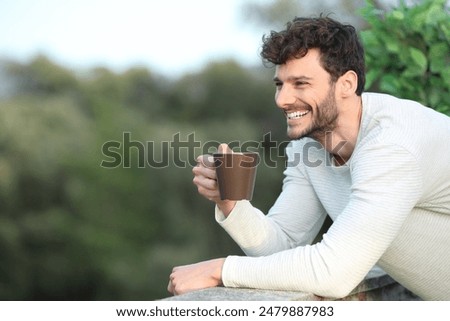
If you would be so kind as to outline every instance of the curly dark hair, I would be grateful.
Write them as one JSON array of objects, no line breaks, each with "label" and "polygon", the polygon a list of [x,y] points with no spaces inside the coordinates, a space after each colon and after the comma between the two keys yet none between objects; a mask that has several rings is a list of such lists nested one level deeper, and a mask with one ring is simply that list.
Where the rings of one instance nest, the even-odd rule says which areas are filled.
[{"label": "curly dark hair", "polygon": [[309,49],[315,48],[320,50],[322,67],[331,75],[331,81],[336,82],[339,77],[349,70],[353,70],[358,75],[358,83],[356,94],[361,95],[363,91],[365,83],[365,73],[364,50],[358,38],[355,28],[350,25],[345,25],[328,17],[321,17],[316,18],[305,18],[297,17],[286,24],[286,29],[279,32],[271,31],[269,36],[263,36],[263,42],[261,56],[265,61],[276,65],[280,65],[285,63],[292,58],[300,58],[306,55]]}]

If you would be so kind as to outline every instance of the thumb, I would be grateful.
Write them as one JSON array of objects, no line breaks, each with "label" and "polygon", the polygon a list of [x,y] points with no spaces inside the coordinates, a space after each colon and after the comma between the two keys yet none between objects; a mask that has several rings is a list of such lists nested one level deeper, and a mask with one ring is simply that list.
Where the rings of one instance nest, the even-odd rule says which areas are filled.
[{"label": "thumb", "polygon": [[218,153],[233,153],[233,152],[227,144],[223,143],[218,146]]}]

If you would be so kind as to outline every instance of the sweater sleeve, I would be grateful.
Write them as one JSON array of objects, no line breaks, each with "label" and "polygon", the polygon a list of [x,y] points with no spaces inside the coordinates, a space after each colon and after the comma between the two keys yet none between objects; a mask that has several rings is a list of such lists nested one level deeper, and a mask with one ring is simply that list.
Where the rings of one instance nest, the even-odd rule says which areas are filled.
[{"label": "sweater sleeve", "polygon": [[344,297],[359,283],[380,258],[394,239],[403,223],[420,197],[422,188],[421,171],[414,156],[401,147],[373,144],[353,157],[351,166],[352,182],[350,201],[318,244],[302,246],[272,254],[268,256],[255,258],[231,256],[226,259],[222,274],[224,286],[304,291],[327,297]]},{"label": "sweater sleeve", "polygon": [[[229,216],[225,218],[222,212],[216,207],[216,220],[228,233],[248,256],[260,256],[269,255],[284,250],[311,243],[318,234],[326,216],[326,212],[320,203],[309,181],[297,166],[288,166],[284,173],[285,177],[281,194],[267,215],[255,208],[247,201],[239,201]],[[293,147],[289,146],[287,150],[288,160],[295,164]]]}]

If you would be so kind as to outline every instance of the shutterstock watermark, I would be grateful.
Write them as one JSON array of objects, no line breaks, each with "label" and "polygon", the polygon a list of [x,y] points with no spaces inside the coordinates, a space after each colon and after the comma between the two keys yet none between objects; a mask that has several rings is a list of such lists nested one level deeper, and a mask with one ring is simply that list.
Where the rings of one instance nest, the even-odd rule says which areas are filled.
[{"label": "shutterstock watermark", "polygon": [[[221,142],[215,141],[208,141],[202,142],[196,139],[195,132],[182,136],[179,132],[174,134],[170,140],[157,142],[153,141],[140,141],[132,139],[130,132],[123,132],[121,141],[113,140],[105,142],[101,148],[103,158],[99,166],[106,169],[121,168],[167,168],[173,166],[181,168],[193,167],[197,165],[196,158],[200,155],[215,153]],[[286,148],[290,141],[283,141],[279,142],[272,139],[272,134],[269,132],[263,135],[260,141],[251,140],[247,141],[235,141],[227,142],[228,146],[235,152],[258,152],[260,156],[260,162],[264,162],[265,166],[272,168],[279,166],[280,160],[286,160]],[[305,143],[300,151],[296,151],[286,164],[288,167],[303,164],[309,167],[318,167],[324,164],[328,167],[332,165],[331,159],[325,156],[329,154],[320,143],[312,140]],[[343,148],[346,142],[342,142],[333,149],[333,154],[339,155],[339,151]]]}]

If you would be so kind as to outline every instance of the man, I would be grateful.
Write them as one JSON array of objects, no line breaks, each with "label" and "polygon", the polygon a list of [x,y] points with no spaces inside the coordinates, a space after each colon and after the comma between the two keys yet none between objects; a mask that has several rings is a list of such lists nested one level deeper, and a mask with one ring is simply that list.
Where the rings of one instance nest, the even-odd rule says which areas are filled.
[{"label": "man", "polygon": [[[339,298],[348,295],[376,264],[393,278],[420,297],[427,300],[449,300],[450,294],[450,118],[412,101],[399,99],[385,94],[364,93],[364,54],[353,27],[341,24],[329,18],[321,17],[312,19],[296,18],[282,32],[272,32],[264,41],[261,56],[275,65],[276,103],[286,116],[288,135],[292,141],[287,149],[288,160],[282,192],[268,214],[264,215],[247,201],[220,200],[215,173],[200,157],[198,166],[193,169],[195,183],[200,194],[216,203],[216,220],[233,238],[248,256],[233,256],[175,268],[170,276],[168,291],[178,294],[202,288],[217,286],[306,291],[320,296]],[[334,222],[321,241],[311,246],[327,214]],[[315,148],[304,148],[316,143]]]}]

